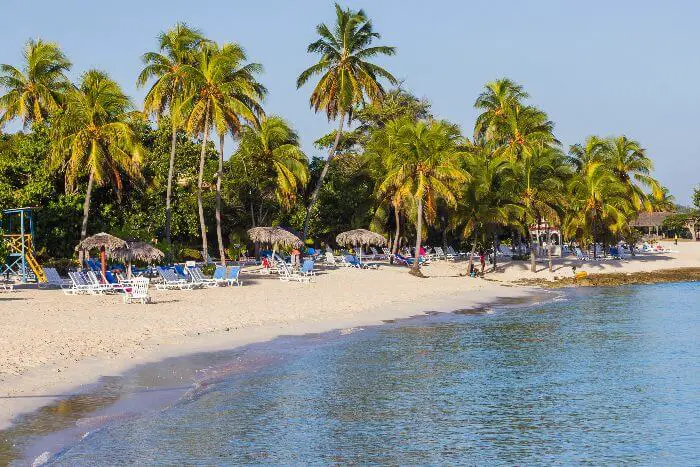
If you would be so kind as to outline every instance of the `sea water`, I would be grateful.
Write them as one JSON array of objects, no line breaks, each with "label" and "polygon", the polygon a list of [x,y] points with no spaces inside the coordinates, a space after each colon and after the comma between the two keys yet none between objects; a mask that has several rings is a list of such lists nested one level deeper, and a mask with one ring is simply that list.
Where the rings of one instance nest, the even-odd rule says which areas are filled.
[{"label": "sea water", "polygon": [[[46,453],[40,460],[52,465],[164,464],[481,464],[599,464],[698,465],[700,458],[700,291],[697,284],[679,283],[567,291],[560,299],[533,305],[433,315],[384,325],[290,338],[184,362],[197,366],[200,382],[161,406],[119,418],[118,410],[94,429],[85,429],[80,438],[68,439],[58,453]],[[26,436],[25,444],[40,443],[41,437]]]}]

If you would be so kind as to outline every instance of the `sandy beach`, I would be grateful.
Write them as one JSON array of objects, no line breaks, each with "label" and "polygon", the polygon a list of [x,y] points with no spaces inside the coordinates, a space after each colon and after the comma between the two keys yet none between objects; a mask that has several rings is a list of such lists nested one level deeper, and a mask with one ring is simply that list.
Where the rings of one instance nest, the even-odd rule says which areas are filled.
[{"label": "sandy beach", "polygon": [[573,259],[556,259],[553,273],[548,272],[546,262],[539,263],[536,275],[529,271],[529,262],[505,261],[483,279],[463,278],[467,263],[438,261],[423,269],[427,279],[411,277],[403,267],[384,265],[378,270],[322,269],[311,284],[280,282],[276,276],[243,273],[244,286],[187,291],[152,291],[153,305],[123,305],[119,296],[68,296],[57,290],[21,290],[0,295],[0,347],[0,428],[7,427],[18,414],[33,410],[108,375],[118,374],[135,365],[194,352],[222,350],[287,334],[304,334],[380,323],[385,320],[403,318],[431,311],[450,311],[487,305],[501,299],[523,297],[538,293],[539,289],[514,285],[515,281],[532,277],[553,279],[572,275],[571,265],[589,272],[634,272],[700,266],[700,243],[683,242],[676,246],[671,243],[663,244],[676,252],[647,254],[621,261],[580,262]]}]

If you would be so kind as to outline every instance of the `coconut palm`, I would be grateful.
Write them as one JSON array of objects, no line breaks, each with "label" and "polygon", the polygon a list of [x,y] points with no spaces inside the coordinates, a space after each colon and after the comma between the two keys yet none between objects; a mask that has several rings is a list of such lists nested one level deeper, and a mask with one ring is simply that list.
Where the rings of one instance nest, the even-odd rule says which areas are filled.
[{"label": "coconut palm", "polygon": [[297,88],[303,87],[313,76],[322,75],[311,94],[310,103],[315,112],[324,110],[329,120],[338,119],[338,127],[326,161],[310,199],[305,219],[303,237],[307,237],[310,212],[317,199],[330,164],[337,150],[346,118],[351,119],[353,109],[368,100],[374,102],[383,98],[385,91],[380,82],[382,78],[393,84],[398,82],[387,70],[367,60],[379,55],[393,55],[395,51],[394,47],[382,46],[371,46],[372,42],[381,36],[373,30],[371,22],[362,10],[343,9],[336,3],[336,24],[331,28],[323,23],[317,26],[316,31],[320,38],[308,46],[308,53],[321,53],[321,60],[301,73],[297,80]]},{"label": "coconut palm", "polygon": [[70,88],[70,84],[64,73],[71,69],[71,63],[59,48],[58,44],[39,39],[27,41],[23,53],[24,64],[21,70],[9,64],[0,64],[0,87],[5,88],[7,92],[0,97],[0,128],[8,121],[17,118],[21,119],[25,127],[34,122],[41,122],[52,112],[58,110],[65,93]]},{"label": "coconut palm", "polygon": [[611,151],[609,141],[595,136],[590,136],[585,140],[584,144],[575,144],[570,146],[568,160],[575,168],[579,172],[584,170],[585,166],[594,162],[603,162],[607,156],[605,155]]},{"label": "coconut palm", "polygon": [[91,195],[94,184],[100,186],[111,183],[119,197],[122,186],[122,173],[139,180],[140,176],[139,165],[144,155],[144,151],[130,124],[132,105],[128,97],[122,91],[117,83],[110,79],[106,73],[96,70],[90,70],[82,75],[78,87],[67,94],[65,108],[57,117],[56,132],[50,160],[51,165],[56,168],[63,166],[66,171],[66,184],[69,189],[73,188],[80,177],[87,174],[88,180],[84,205],[81,232],[81,240],[86,237]]},{"label": "coconut palm", "polygon": [[180,108],[179,103],[184,97],[184,93],[187,86],[187,67],[195,63],[197,50],[206,41],[198,30],[190,28],[185,23],[178,23],[174,27],[158,36],[159,52],[148,52],[142,56],[142,60],[145,65],[137,80],[137,86],[144,87],[150,79],[155,79],[144,100],[144,111],[159,118],[168,114],[172,129],[171,143],[166,195],[165,224],[165,235],[167,243],[171,244],[171,204],[177,134],[181,123],[181,119],[177,112]]},{"label": "coconut palm", "polygon": [[[507,182],[511,189],[515,192],[518,203],[523,209],[523,220],[526,226],[536,223],[538,225],[544,220],[549,225],[561,225],[561,215],[565,208],[564,185],[569,174],[563,153],[557,148],[549,145],[540,144],[525,147],[519,160],[515,161],[509,158],[511,176]],[[531,272],[536,272],[535,248],[531,252]],[[551,271],[552,265],[550,247],[549,252],[549,266]]]},{"label": "coconut palm", "polygon": [[570,207],[564,222],[564,231],[567,236],[582,238],[592,238],[594,249],[594,258],[597,252],[595,247],[599,233],[605,228],[614,233],[622,231],[627,224],[629,203],[627,189],[603,161],[593,161],[588,163],[572,177],[568,185],[568,195]]},{"label": "coconut palm", "polygon": [[411,269],[413,274],[419,274],[419,259],[424,216],[429,223],[434,219],[437,208],[437,199],[442,199],[450,206],[456,206],[455,194],[458,185],[469,180],[469,174],[460,166],[458,146],[461,142],[462,138],[457,127],[444,121],[416,122],[409,119],[405,119],[386,126],[385,131],[389,132],[387,139],[393,140],[395,150],[388,154],[387,166],[388,171],[379,188],[380,193],[394,191],[399,199],[410,199],[416,208],[416,250],[414,263]]},{"label": "coconut palm", "polygon": [[522,215],[522,208],[513,202],[512,193],[506,190],[506,183],[511,174],[510,167],[510,162],[506,156],[493,156],[493,144],[472,144],[467,146],[467,154],[464,160],[464,168],[471,176],[470,183],[463,185],[459,193],[457,207],[454,213],[450,218],[449,228],[453,230],[459,228],[464,238],[472,237],[472,247],[467,270],[467,275],[471,270],[479,234],[485,239],[490,230],[495,232],[498,226],[520,226],[518,220]]},{"label": "coconut palm", "polygon": [[245,123],[257,125],[259,116],[264,114],[260,104],[266,90],[255,78],[255,74],[262,72],[262,66],[256,63],[244,63],[248,58],[241,47],[234,43],[228,43],[221,46],[210,44],[204,46],[198,55],[196,65],[186,67],[187,79],[190,86],[188,98],[182,104],[183,108],[190,109],[187,121],[187,130],[192,134],[200,134],[202,139],[199,169],[197,197],[202,241],[202,253],[205,260],[208,256],[208,249],[202,197],[203,177],[207,142],[212,128],[218,133],[220,145],[216,189],[216,210],[217,236],[222,264],[225,264],[225,252],[221,227],[221,182],[223,170],[223,144],[225,135],[229,133],[238,134]]},{"label": "coconut palm", "polygon": [[529,97],[522,87],[506,77],[498,80],[490,82],[485,85],[485,89],[478,97],[474,105],[475,108],[482,110],[482,112],[477,118],[475,126],[474,136],[476,140],[484,139],[493,140],[497,135],[498,128],[504,124],[507,114],[515,107],[522,106],[523,101]]},{"label": "coconut palm", "polygon": [[235,156],[241,160],[243,164],[252,165],[259,168],[259,178],[273,180],[275,194],[280,204],[285,208],[290,208],[296,198],[298,191],[308,183],[309,174],[308,165],[308,159],[299,146],[298,136],[285,120],[276,116],[270,116],[262,120],[259,126],[247,126],[241,131],[239,146]]},{"label": "coconut palm", "polygon": [[[609,143],[605,156],[606,162],[616,176],[627,188],[629,198],[634,208],[638,211],[650,211],[652,207],[650,198],[659,198],[663,194],[661,184],[650,175],[653,168],[653,163],[639,143],[624,136],[620,136],[612,139]],[[646,196],[645,188],[651,189],[652,193],[651,197]]]}]

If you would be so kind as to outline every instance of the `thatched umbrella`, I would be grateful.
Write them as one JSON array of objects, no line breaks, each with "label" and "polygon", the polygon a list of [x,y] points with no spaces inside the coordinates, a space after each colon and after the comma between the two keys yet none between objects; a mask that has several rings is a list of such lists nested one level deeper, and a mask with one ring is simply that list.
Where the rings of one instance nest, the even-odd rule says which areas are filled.
[{"label": "thatched umbrella", "polygon": [[275,252],[277,245],[288,247],[302,248],[304,244],[302,240],[296,235],[287,229],[280,227],[255,227],[248,230],[248,235],[251,241],[258,243],[269,244],[273,246],[273,256]]},{"label": "thatched umbrella", "polygon": [[133,260],[146,262],[150,263],[154,261],[158,261],[164,257],[164,253],[160,250],[148,243],[139,241],[135,241],[133,242],[127,242],[125,247],[116,249],[111,252],[112,257],[122,260],[127,262],[127,277],[131,279],[131,264]]},{"label": "thatched umbrella", "polygon": [[382,235],[365,229],[355,229],[341,233],[336,236],[336,242],[341,245],[358,247],[359,254],[361,262],[362,249],[362,245],[384,246],[387,244],[387,240]]},{"label": "thatched umbrella", "polygon": [[81,252],[86,252],[92,249],[100,249],[100,256],[102,275],[104,277],[106,270],[106,259],[107,253],[126,246],[126,242],[118,237],[102,232],[86,238],[79,243],[74,250]]}]

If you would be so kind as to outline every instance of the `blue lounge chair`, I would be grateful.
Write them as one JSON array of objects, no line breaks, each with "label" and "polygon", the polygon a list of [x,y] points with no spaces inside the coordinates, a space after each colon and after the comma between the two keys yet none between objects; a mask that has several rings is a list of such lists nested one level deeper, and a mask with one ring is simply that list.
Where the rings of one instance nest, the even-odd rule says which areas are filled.
[{"label": "blue lounge chair", "polygon": [[163,281],[161,284],[156,284],[156,288],[161,289],[192,289],[196,285],[186,280],[181,278],[174,270],[162,267],[158,267],[157,270]]},{"label": "blue lounge chair", "polygon": [[302,275],[309,276],[313,276],[316,274],[314,270],[314,264],[315,264],[313,260],[304,260],[302,266],[298,272]]},{"label": "blue lounge chair", "polygon": [[237,285],[241,285],[242,283],[239,278],[240,276],[241,267],[239,266],[235,266],[231,267],[228,274],[225,278],[225,280],[229,285],[233,285],[234,281]]}]

